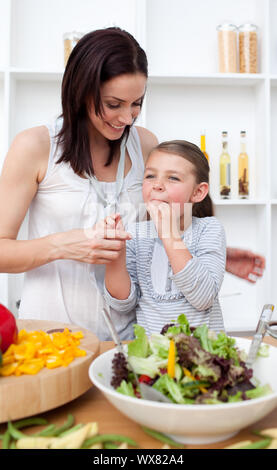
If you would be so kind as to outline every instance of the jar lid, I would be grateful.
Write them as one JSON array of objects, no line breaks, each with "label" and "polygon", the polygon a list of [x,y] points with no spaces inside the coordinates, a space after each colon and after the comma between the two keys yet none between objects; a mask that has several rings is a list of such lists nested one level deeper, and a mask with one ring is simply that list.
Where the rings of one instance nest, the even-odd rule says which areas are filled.
[{"label": "jar lid", "polygon": [[257,31],[258,27],[259,26],[250,23],[247,23],[240,25],[238,28],[239,31],[244,31],[248,32]]},{"label": "jar lid", "polygon": [[236,31],[237,29],[236,25],[229,23],[224,23],[219,25],[218,25],[216,29],[219,31],[223,31],[221,30],[228,31]]},{"label": "jar lid", "polygon": [[81,39],[84,34],[84,33],[79,32],[75,31],[71,31],[73,32],[65,32],[63,35],[63,39],[67,39],[71,40],[76,39]]}]

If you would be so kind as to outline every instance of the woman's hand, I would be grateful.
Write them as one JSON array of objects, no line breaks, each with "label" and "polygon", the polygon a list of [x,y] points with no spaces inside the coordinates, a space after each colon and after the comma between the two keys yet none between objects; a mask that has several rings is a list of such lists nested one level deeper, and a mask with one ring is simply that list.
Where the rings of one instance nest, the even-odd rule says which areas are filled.
[{"label": "woman's hand", "polygon": [[227,248],[226,271],[227,271],[236,276],[246,280],[252,283],[256,283],[257,277],[262,277],[265,267],[265,259],[263,256],[254,253],[250,251],[236,248]]},{"label": "woman's hand", "polygon": [[52,243],[56,250],[56,259],[68,259],[93,264],[108,264],[116,260],[125,245],[125,241],[132,237],[123,228],[123,226],[119,224],[113,227],[105,220],[98,222],[92,229],[75,229],[67,232],[59,233],[50,236],[52,239]]}]

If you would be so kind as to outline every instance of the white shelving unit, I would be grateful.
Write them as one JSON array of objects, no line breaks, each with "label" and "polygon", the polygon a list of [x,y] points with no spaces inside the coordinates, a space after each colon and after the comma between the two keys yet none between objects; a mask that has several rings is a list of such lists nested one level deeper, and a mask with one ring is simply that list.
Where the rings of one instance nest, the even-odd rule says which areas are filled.
[{"label": "white shelving unit", "polygon": [[[228,245],[251,249],[266,256],[266,270],[263,278],[253,285],[226,274],[221,293],[221,302],[227,331],[252,331],[264,303],[277,303],[275,284],[277,280],[277,249],[274,244],[277,234],[277,166],[273,150],[273,140],[277,122],[277,34],[275,26],[277,19],[277,0],[194,0],[117,0],[21,0],[0,0],[0,26],[6,46],[0,48],[0,169],[11,140],[21,130],[50,121],[60,113],[60,90],[63,73],[63,33],[72,30],[85,32],[115,24],[131,32],[147,52],[149,63],[149,80],[146,99],[139,123],[154,132],[160,140],[182,138],[200,144],[200,129],[206,129],[206,141],[211,167],[211,194],[215,204],[216,214],[225,226]],[[225,21],[239,24],[250,22],[259,25],[259,74],[218,74],[217,69],[217,43],[216,26]],[[233,197],[230,201],[219,200],[219,160],[222,130],[227,130],[229,135],[229,151],[232,158]],[[239,152],[239,130],[247,130],[247,149],[250,159],[250,200],[238,200],[236,191],[237,159]],[[0,302],[7,304],[16,314],[16,301],[20,298],[23,275],[2,275],[0,277]],[[18,237],[24,238],[26,234],[26,222]]]}]

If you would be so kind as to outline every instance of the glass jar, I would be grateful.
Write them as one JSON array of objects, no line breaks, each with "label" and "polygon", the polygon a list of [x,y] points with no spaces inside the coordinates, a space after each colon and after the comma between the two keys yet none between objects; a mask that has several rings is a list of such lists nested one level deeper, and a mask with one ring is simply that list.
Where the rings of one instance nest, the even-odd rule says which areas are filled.
[{"label": "glass jar", "polygon": [[237,73],[237,27],[232,24],[226,23],[217,26],[218,38],[218,54],[219,72],[228,73]]},{"label": "glass jar", "polygon": [[258,43],[257,32],[258,26],[251,24],[244,24],[239,27],[239,69],[240,73],[258,73]]},{"label": "glass jar", "polygon": [[64,33],[63,37],[64,47],[64,65],[66,66],[69,56],[74,47],[81,38],[83,35],[83,33],[82,33],[74,31],[72,32],[68,32]]}]

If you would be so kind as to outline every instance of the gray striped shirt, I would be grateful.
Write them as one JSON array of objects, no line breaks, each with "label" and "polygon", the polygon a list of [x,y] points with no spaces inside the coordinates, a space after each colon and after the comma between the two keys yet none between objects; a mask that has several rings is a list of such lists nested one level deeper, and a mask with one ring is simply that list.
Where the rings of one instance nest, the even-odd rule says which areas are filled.
[{"label": "gray striped shirt", "polygon": [[[104,295],[108,304],[116,310],[126,314],[135,308],[138,323],[144,327],[148,336],[154,332],[160,332],[163,326],[183,313],[187,316],[190,326],[196,326],[206,323],[209,328],[217,332],[224,330],[223,318],[218,297],[219,292],[224,276],[226,260],[226,243],[224,229],[218,220],[214,217],[199,218],[193,217],[191,226],[184,232],[183,237],[184,242],[193,257],[181,271],[173,275],[166,256],[159,257],[167,262],[154,263],[153,256],[157,242],[161,245],[159,249],[164,250],[161,240],[158,239],[156,230],[152,221],[139,222],[128,230],[134,237],[127,242],[126,255],[126,262],[131,281],[131,290],[128,298],[124,300],[119,300],[112,297],[104,286]],[[163,292],[155,290],[153,283],[153,272],[156,268],[155,278],[167,279]]]}]

